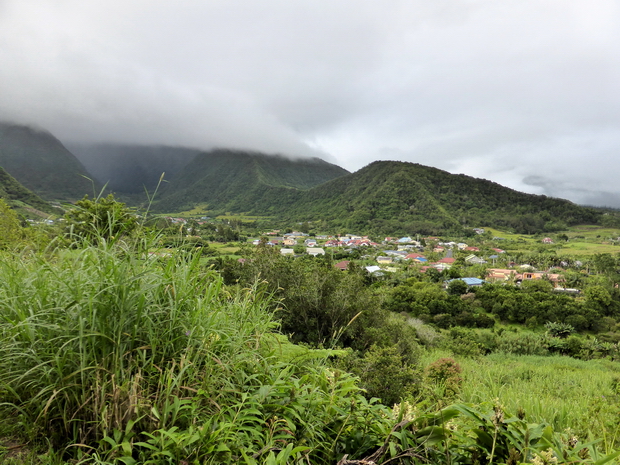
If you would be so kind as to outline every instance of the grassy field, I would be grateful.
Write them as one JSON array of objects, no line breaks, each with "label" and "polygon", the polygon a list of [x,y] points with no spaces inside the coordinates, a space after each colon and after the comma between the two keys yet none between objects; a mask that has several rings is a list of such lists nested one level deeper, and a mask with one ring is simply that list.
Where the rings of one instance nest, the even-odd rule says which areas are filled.
[{"label": "grassy field", "polygon": [[219,215],[215,218],[221,220],[233,220],[231,219],[239,220],[243,222],[252,222],[262,220],[267,220],[272,219],[272,217],[264,216],[255,216],[244,214],[234,214],[228,213],[225,215]]},{"label": "grassy field", "polygon": [[[587,256],[603,253],[608,253],[615,254],[620,252],[620,246],[612,241],[620,237],[620,230],[611,228],[605,228],[594,225],[582,225],[573,227],[565,231],[546,235],[554,240],[554,244],[545,246],[544,247],[550,249],[555,250],[558,255]],[[503,242],[505,247],[513,252],[531,252],[534,247],[543,247],[541,242],[541,236],[531,236],[519,234],[515,234],[491,228],[484,229],[491,232],[492,236],[504,239],[500,244]],[[560,235],[566,235],[568,238],[568,242],[555,240]]]},{"label": "grassy field", "polygon": [[604,253],[609,253],[613,254],[620,253],[620,246],[607,243],[574,242],[570,242],[562,246],[562,247],[558,252],[558,254],[573,255],[592,255]]},{"label": "grassy field", "polygon": [[493,228],[485,227],[485,231],[489,231],[493,237],[501,238],[507,241],[532,243],[540,242],[532,236],[520,234],[516,234],[508,232],[498,230]]},{"label": "grassy field", "polygon": [[226,243],[211,242],[208,247],[215,249],[219,253],[223,255],[228,255],[235,256],[236,258],[240,258],[240,256],[237,257],[237,251],[239,253],[240,247]]},{"label": "grassy field", "polygon": [[[522,409],[528,422],[550,422],[558,432],[569,430],[579,437],[602,438],[605,449],[620,446],[620,363],[607,360],[584,361],[562,356],[524,356],[493,354],[479,359],[456,358],[463,370],[464,381],[459,398],[464,402],[477,404],[497,401],[513,414]],[[447,352],[428,352],[422,360],[426,366],[438,358],[450,356]]]},{"label": "grassy field", "polygon": [[205,203],[201,204],[195,205],[193,209],[174,214],[171,216],[179,216],[183,217],[200,215],[203,216],[208,214],[209,209],[209,205]]}]

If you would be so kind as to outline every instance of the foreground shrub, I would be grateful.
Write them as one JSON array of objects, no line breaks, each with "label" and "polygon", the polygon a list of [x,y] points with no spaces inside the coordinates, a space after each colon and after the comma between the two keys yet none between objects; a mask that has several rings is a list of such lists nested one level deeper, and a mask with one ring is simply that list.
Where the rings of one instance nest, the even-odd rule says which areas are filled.
[{"label": "foreground shrub", "polygon": [[249,294],[223,300],[221,280],[212,274],[201,272],[195,259],[173,258],[166,261],[144,260],[115,248],[86,248],[53,260],[37,257],[19,260],[5,259],[1,261],[0,308],[2,345],[0,349],[0,383],[3,401],[14,405],[58,445],[67,440],[91,443],[114,429],[124,430],[130,422],[147,431],[166,426],[169,420],[165,414],[155,415],[154,411],[165,412],[168,404],[188,393],[188,387],[199,387],[207,392],[215,392],[222,387],[217,381],[223,365],[212,363],[214,357],[229,363],[255,364],[247,345],[256,345],[262,334],[273,326],[271,316],[261,299]]},{"label": "foreground shrub", "polygon": [[461,366],[452,358],[441,358],[428,366],[425,371],[425,375],[428,380],[445,388],[445,396],[452,396],[458,394],[463,381],[461,374],[462,370]]},{"label": "foreground shrub", "polygon": [[407,361],[398,351],[397,347],[383,347],[373,346],[362,356],[352,353],[340,363],[342,367],[360,377],[360,386],[365,390],[367,399],[377,398],[387,405],[393,405],[416,394],[420,388],[421,375],[416,366],[410,365]]},{"label": "foreground shrub", "polygon": [[497,351],[517,355],[547,355],[549,352],[548,338],[544,335],[533,333],[511,333],[505,332],[498,338]]}]

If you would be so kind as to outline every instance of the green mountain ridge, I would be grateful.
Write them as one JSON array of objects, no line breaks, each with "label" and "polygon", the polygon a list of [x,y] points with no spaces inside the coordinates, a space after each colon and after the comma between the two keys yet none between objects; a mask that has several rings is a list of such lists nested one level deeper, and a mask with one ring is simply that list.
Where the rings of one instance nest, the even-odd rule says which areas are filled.
[{"label": "green mountain ridge", "polygon": [[14,124],[0,123],[0,164],[25,187],[46,199],[76,200],[101,189],[87,177],[110,183],[108,187],[131,196],[136,203],[145,201],[144,188],[152,192],[164,170],[166,175],[153,204],[153,211],[175,212],[192,210],[198,206],[209,211],[243,213],[271,216],[282,223],[310,221],[321,222],[320,228],[343,229],[361,233],[394,234],[438,234],[449,231],[460,232],[474,227],[487,226],[524,233],[552,232],[577,224],[595,224],[602,221],[618,223],[617,215],[596,208],[579,206],[566,200],[518,192],[493,182],[408,162],[377,161],[354,173],[320,159],[292,159],[284,156],[229,149],[205,151],[175,147],[102,144],[75,150],[97,176],[90,176],[82,164],[61,142],[48,132]]},{"label": "green mountain ridge", "polygon": [[313,159],[290,159],[282,156],[234,150],[219,149],[199,154],[162,189],[160,199],[155,208],[161,211],[175,211],[191,209],[194,205],[207,204],[212,209],[241,212],[255,210],[269,211],[286,198],[335,178],[348,174],[346,170],[317,158]]},{"label": "green mountain ridge", "polygon": [[376,161],[356,172],[331,181],[298,195],[293,202],[278,212],[290,221],[323,221],[333,227],[349,228],[356,231],[382,233],[413,233],[438,234],[442,232],[487,225],[528,233],[558,230],[568,225],[599,222],[602,210],[579,206],[569,201],[515,191],[493,182],[460,174],[456,175],[434,168],[413,163],[392,161]]},{"label": "green mountain ridge", "polygon": [[52,200],[78,200],[88,193],[93,193],[93,183],[88,179],[89,173],[77,159],[60,141],[47,131],[35,129],[31,127],[12,123],[0,123],[0,165],[18,181],[24,186],[45,199]]}]

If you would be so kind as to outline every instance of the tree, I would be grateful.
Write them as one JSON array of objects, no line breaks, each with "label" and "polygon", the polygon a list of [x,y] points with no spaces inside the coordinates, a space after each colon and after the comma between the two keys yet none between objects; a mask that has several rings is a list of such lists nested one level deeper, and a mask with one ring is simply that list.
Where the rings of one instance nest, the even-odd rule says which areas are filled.
[{"label": "tree", "polygon": [[135,213],[123,203],[116,200],[112,193],[105,197],[101,197],[91,200],[86,196],[75,204],[75,208],[70,209],[64,216],[67,223],[67,234],[71,239],[91,244],[118,239],[119,237],[131,234],[138,225]]},{"label": "tree", "polygon": [[539,279],[535,280],[524,280],[521,285],[521,289],[526,292],[531,293],[539,292],[550,293],[553,291],[553,286],[549,280],[543,279]]},{"label": "tree", "polygon": [[459,279],[454,279],[448,284],[447,291],[449,295],[455,295],[459,296],[466,293],[468,288],[467,284],[463,280]]},{"label": "tree", "polygon": [[378,300],[366,289],[363,275],[337,270],[328,260],[306,256],[294,259],[281,256],[278,250],[265,246],[258,246],[249,260],[240,269],[239,284],[252,285],[257,281],[281,301],[278,310],[283,332],[291,335],[292,341],[324,346],[362,344],[366,338],[362,336],[366,329],[381,324],[376,320],[384,317],[376,310],[379,306]]},{"label": "tree", "polygon": [[608,316],[613,307],[611,307],[613,301],[610,292],[602,286],[598,285],[591,285],[586,288],[584,292],[586,299],[586,305],[595,311],[603,314]]},{"label": "tree", "polygon": [[593,256],[592,261],[598,273],[607,274],[616,271],[617,267],[616,261],[611,254],[607,253],[601,253]]},{"label": "tree", "polygon": [[379,398],[386,405],[392,405],[415,394],[420,387],[421,375],[418,369],[413,365],[408,364],[398,352],[397,347],[381,347],[374,345],[361,357],[356,354],[351,354],[341,362],[344,369],[351,372],[360,377],[360,385],[366,392],[366,396],[369,400],[374,397]]}]

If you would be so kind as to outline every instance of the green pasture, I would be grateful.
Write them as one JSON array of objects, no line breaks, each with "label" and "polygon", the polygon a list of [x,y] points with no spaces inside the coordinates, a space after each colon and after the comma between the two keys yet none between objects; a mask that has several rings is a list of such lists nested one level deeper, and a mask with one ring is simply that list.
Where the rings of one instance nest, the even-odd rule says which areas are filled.
[{"label": "green pasture", "polygon": [[[208,204],[197,204],[193,209],[176,212],[161,213],[161,216],[165,216],[186,218],[206,216],[212,216],[212,213],[217,213],[216,211],[210,210]],[[268,220],[274,217],[250,215],[243,213],[235,213],[227,212],[226,214],[216,215],[214,218],[218,220],[239,220],[243,222],[253,222],[263,220]]]},{"label": "green pasture", "polygon": [[595,225],[580,225],[576,226],[570,227],[566,233],[570,239],[571,235],[577,236],[579,235],[584,236],[587,238],[597,238],[597,236],[605,237],[609,237],[611,238],[620,236],[620,230],[616,228],[607,228]]},{"label": "green pasture", "polygon": [[[550,422],[556,431],[569,431],[581,438],[602,438],[605,448],[618,447],[620,441],[620,363],[602,359],[585,361],[563,356],[522,356],[502,354],[493,354],[480,358],[456,358],[463,370],[464,381],[459,397],[462,402],[478,404],[497,401],[511,414],[515,414],[520,410],[524,411],[528,422]],[[424,354],[422,363],[426,366],[439,358],[449,356],[447,352],[437,351]]]},{"label": "green pasture", "polygon": [[[553,250],[559,255],[587,256],[604,253],[614,254],[620,252],[620,246],[611,241],[620,237],[620,230],[612,228],[606,228],[594,225],[582,225],[572,227],[565,231],[535,236],[511,233],[491,228],[485,228],[492,236],[504,239],[496,242],[500,247],[505,248],[513,252],[530,252],[535,248],[543,248]],[[549,237],[555,241],[553,245],[542,245],[542,237]],[[564,235],[568,236],[568,242],[556,240],[558,235]]]},{"label": "green pasture", "polygon": [[238,214],[233,214],[228,212],[224,215],[218,215],[215,219],[224,220],[239,220],[243,222],[253,222],[263,220],[268,220],[274,218],[267,216],[259,216],[243,214],[244,213]]},{"label": "green pasture", "polygon": [[606,243],[576,242],[569,242],[562,245],[562,248],[558,250],[558,254],[571,255],[592,255],[604,253],[609,253],[614,254],[620,252],[620,246],[618,245]]},{"label": "green pasture", "polygon": [[196,204],[192,209],[176,213],[170,215],[184,217],[200,215],[203,216],[208,214],[209,209],[209,205],[206,203]]},{"label": "green pasture", "polygon": [[[219,253],[223,255],[235,255],[240,251],[240,247],[236,245],[231,245],[230,243],[226,243],[210,242],[208,247],[215,249]],[[237,257],[238,258],[241,256]]]},{"label": "green pasture", "polygon": [[534,238],[534,236],[526,235],[522,234],[518,234],[502,231],[493,228],[485,227],[485,231],[489,231],[493,237],[497,237],[503,239],[507,241],[519,242],[532,243],[540,242],[539,240]]}]

